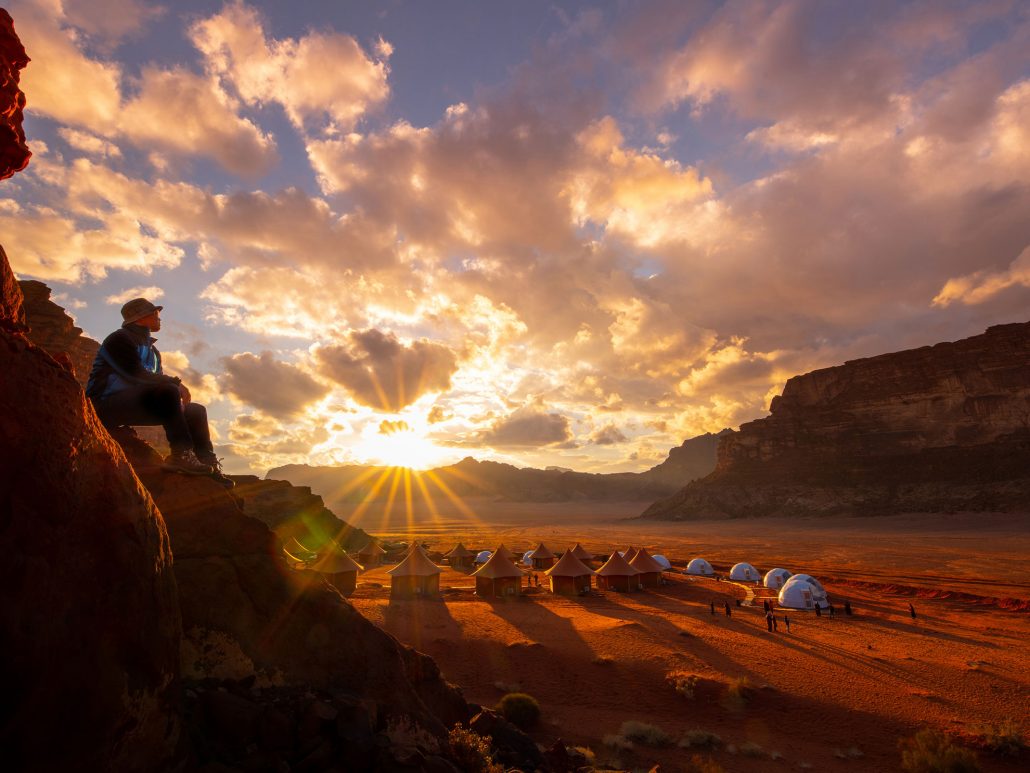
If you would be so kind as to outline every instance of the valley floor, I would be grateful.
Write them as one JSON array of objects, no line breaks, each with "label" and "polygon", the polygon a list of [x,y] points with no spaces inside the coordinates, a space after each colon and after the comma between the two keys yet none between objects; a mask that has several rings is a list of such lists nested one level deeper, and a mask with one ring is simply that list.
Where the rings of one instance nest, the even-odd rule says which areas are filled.
[{"label": "valley floor", "polygon": [[[434,657],[448,679],[462,687],[468,700],[491,706],[506,692],[518,688],[538,698],[544,718],[533,736],[543,744],[560,737],[568,744],[590,746],[599,761],[643,770],[660,760],[668,771],[682,769],[693,753],[712,754],[726,770],[897,771],[897,739],[927,725],[968,733],[974,726],[1030,717],[1030,614],[991,600],[1009,598],[1011,607],[1030,600],[1030,574],[1024,561],[1030,547],[1030,518],[1023,516],[921,516],[823,521],[753,521],[666,523],[619,520],[640,510],[633,503],[600,511],[584,507],[510,505],[480,510],[474,523],[461,512],[399,528],[397,523],[358,523],[374,533],[428,541],[432,550],[447,551],[459,538],[470,548],[492,548],[501,540],[514,550],[527,550],[541,540],[557,551],[577,540],[598,553],[640,544],[681,564],[698,554],[723,567],[745,559],[763,570],[779,565],[822,578],[835,605],[850,599],[857,615],[817,618],[811,613],[789,612],[793,629],[787,634],[780,611],[779,632],[768,634],[761,605],[734,607],[731,619],[721,613],[722,602],[745,598],[743,586],[670,574],[670,584],[655,591],[626,594],[606,593],[567,599],[534,589],[522,600],[488,602],[473,595],[471,578],[448,569],[441,579],[443,602],[391,602],[385,567],[362,574],[352,604],[397,637]],[[673,745],[659,749],[636,743],[633,749],[617,752],[602,741],[631,719],[657,726],[670,735]],[[680,748],[674,744],[695,728],[718,734],[724,745],[714,750]],[[665,680],[674,671],[701,676],[693,700],[678,695]],[[751,699],[738,705],[726,699],[727,685],[742,676],[756,686]],[[1028,757],[1010,761],[980,755],[985,770],[1021,770]],[[917,608],[918,619],[909,618],[908,602]],[[709,614],[712,600],[720,614]]]}]

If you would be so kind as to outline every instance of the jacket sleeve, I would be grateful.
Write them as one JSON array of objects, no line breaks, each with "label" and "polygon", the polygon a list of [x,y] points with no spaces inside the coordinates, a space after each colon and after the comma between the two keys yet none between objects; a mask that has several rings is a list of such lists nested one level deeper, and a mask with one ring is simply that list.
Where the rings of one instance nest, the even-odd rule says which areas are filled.
[{"label": "jacket sleeve", "polygon": [[166,375],[161,372],[153,373],[146,370],[140,360],[137,348],[129,336],[117,330],[105,339],[103,346],[109,357],[109,362],[115,370],[119,371],[121,375],[141,384],[151,384],[180,383],[179,379]]}]

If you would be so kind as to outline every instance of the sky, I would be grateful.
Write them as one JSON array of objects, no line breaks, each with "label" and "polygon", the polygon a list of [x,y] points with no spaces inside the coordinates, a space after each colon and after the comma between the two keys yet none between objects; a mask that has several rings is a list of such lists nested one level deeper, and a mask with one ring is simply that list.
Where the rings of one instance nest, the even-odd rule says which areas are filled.
[{"label": "sky", "polygon": [[120,304],[141,295],[165,306],[159,340],[166,371],[180,375],[209,410],[218,451],[229,471],[260,473],[284,463],[434,466],[467,457],[602,472],[646,470],[687,438],[761,418],[790,376],[861,357],[975,335],[994,324],[1030,320],[1030,4],[1024,1],[546,2],[145,2],[141,0],[21,0],[6,4],[32,61],[22,74],[31,165],[0,188],[0,237],[18,277],[44,280],[87,335],[100,340],[120,325]]}]

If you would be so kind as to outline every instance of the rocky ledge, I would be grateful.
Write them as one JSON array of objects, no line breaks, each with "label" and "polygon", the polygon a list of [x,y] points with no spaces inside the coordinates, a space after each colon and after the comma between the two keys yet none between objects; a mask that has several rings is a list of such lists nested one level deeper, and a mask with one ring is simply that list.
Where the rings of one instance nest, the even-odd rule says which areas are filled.
[{"label": "rocky ledge", "polygon": [[983,334],[958,341],[852,361],[792,378],[771,405],[771,416],[742,425],[739,431],[721,438],[715,472],[647,508],[641,517],[671,520],[736,517],[962,511],[1010,511],[1025,508],[1030,500],[1030,326],[1030,322],[993,326]]}]

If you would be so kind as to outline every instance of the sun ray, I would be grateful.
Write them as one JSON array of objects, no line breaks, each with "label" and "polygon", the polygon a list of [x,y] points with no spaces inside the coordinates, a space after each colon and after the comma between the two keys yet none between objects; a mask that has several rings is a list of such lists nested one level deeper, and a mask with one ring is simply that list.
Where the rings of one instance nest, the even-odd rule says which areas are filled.
[{"label": "sun ray", "polygon": [[482,521],[472,508],[466,504],[460,496],[456,495],[442,479],[442,478],[433,471],[427,471],[425,474],[464,515],[477,523],[481,523]]}]

